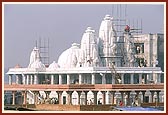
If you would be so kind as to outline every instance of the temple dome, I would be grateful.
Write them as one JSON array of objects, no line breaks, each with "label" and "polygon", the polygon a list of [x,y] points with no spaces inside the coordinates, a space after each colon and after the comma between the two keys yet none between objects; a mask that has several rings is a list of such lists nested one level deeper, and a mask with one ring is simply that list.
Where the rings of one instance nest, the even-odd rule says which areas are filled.
[{"label": "temple dome", "polygon": [[58,60],[58,64],[60,67],[61,68],[71,68],[76,67],[79,59],[80,51],[79,44],[75,43],[73,43],[71,47],[63,52],[59,57]]},{"label": "temple dome", "polygon": [[[28,68],[31,68],[32,67],[32,65],[35,62],[37,63],[37,62],[40,62],[40,52],[39,49],[37,47],[34,47],[34,49],[32,51],[30,56],[30,62],[29,62]],[[36,62],[36,61],[38,61]]]},{"label": "temple dome", "polygon": [[57,64],[59,63],[57,63],[54,61],[52,61],[54,62],[49,65],[49,69],[56,69],[61,67]]},{"label": "temple dome", "polygon": [[91,44],[95,44],[96,43],[96,39],[97,39],[95,34],[95,30],[94,30],[90,27],[88,27],[85,31],[85,32],[82,37],[81,44],[81,48],[85,45]]},{"label": "temple dome", "polygon": [[38,69],[36,68],[40,69],[44,69],[45,67],[45,65],[40,61],[37,60],[31,64],[30,68],[33,68]]}]

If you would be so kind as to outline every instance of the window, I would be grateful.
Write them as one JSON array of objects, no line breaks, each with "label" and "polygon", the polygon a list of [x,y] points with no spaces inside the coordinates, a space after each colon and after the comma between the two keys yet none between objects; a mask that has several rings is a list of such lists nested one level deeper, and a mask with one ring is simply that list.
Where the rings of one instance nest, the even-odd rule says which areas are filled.
[{"label": "window", "polygon": [[144,43],[134,43],[135,47],[136,54],[144,53]]},{"label": "window", "polygon": [[137,62],[139,67],[147,67],[147,60],[144,60],[144,58],[136,58],[136,62]]}]

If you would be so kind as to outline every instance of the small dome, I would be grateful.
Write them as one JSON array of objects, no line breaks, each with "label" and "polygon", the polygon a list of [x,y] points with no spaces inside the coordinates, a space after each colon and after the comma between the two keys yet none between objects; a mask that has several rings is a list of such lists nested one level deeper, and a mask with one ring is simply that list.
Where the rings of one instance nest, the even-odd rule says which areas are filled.
[{"label": "small dome", "polygon": [[20,68],[22,67],[18,64],[13,68]]},{"label": "small dome", "polygon": [[86,46],[85,45],[91,44],[92,42],[92,44],[96,43],[97,38],[95,34],[95,30],[90,27],[88,27],[85,31],[85,32],[82,37],[81,42],[81,48],[84,49],[82,48]]},{"label": "small dome", "polygon": [[58,62],[57,64],[54,60],[53,63],[52,62],[49,66],[49,69],[56,69],[60,67],[58,64]]},{"label": "small dome", "polygon": [[112,20],[113,18],[109,15],[107,14],[104,19],[105,20]]},{"label": "small dome", "polygon": [[60,55],[58,60],[58,64],[60,67],[61,68],[72,68],[77,66],[79,56],[80,52],[79,44],[73,43],[71,48],[70,48],[66,50]]},{"label": "small dome", "polygon": [[41,69],[45,68],[45,66],[41,61],[37,61],[37,59],[35,62],[31,64],[30,68],[41,68]]},{"label": "small dome", "polygon": [[94,33],[96,31],[91,28],[93,27],[86,27],[88,28],[84,31],[87,33],[88,32],[93,32]]}]

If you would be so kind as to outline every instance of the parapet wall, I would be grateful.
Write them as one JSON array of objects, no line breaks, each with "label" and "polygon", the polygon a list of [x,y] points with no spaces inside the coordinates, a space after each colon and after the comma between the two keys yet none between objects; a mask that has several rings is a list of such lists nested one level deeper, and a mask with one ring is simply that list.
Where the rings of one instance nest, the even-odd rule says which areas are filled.
[{"label": "parapet wall", "polygon": [[110,111],[112,109],[112,105],[65,105],[51,104],[38,104],[40,105],[36,105],[36,110],[45,111]]},{"label": "parapet wall", "polygon": [[80,111],[80,105],[65,105],[51,104],[38,104],[37,106],[36,104],[36,109],[42,111]]},{"label": "parapet wall", "polygon": [[80,111],[111,111],[112,109],[112,105],[81,105],[80,107]]}]

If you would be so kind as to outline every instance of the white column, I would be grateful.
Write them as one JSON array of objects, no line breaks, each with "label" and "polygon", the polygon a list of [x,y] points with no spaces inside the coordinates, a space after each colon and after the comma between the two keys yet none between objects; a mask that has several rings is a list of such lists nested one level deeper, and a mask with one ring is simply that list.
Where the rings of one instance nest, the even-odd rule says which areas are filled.
[{"label": "white column", "polygon": [[92,84],[95,84],[95,74],[92,74]]},{"label": "white column", "polygon": [[27,84],[27,75],[25,75],[25,84]]},{"label": "white column", "polygon": [[19,77],[20,76],[16,75],[16,84],[19,84]]},{"label": "white column", "polygon": [[152,96],[150,90],[149,93],[150,91],[149,99],[149,103],[153,102],[152,101]]},{"label": "white column", "polygon": [[9,85],[12,85],[12,75],[9,74],[8,78],[9,76],[9,82],[8,80]]},{"label": "white column", "polygon": [[27,86],[29,83],[29,79],[30,79],[28,74],[27,77]]},{"label": "white column", "polygon": [[102,79],[102,84],[105,84],[106,83],[105,74],[103,74]]},{"label": "white column", "polygon": [[52,73],[51,78],[51,84],[54,84],[54,75]]},{"label": "white column", "polygon": [[67,74],[67,85],[71,84],[70,83],[70,76],[71,75]]},{"label": "white column", "polygon": [[106,93],[106,104],[110,104],[111,102],[111,94],[108,90]]},{"label": "white column", "polygon": [[16,91],[12,91],[12,105],[15,105],[15,95]]},{"label": "white column", "polygon": [[30,84],[33,84],[33,75],[30,75]]},{"label": "white column", "polygon": [[22,75],[22,83],[25,84],[26,84],[26,76],[24,75]]},{"label": "white column", "polygon": [[38,77],[36,73],[34,76],[34,84],[38,84]]},{"label": "white column", "polygon": [[82,82],[82,74],[79,74],[79,84],[83,83]]},{"label": "white column", "polygon": [[159,82],[157,81],[158,79],[158,75],[155,73],[153,73],[152,77],[153,75],[153,79],[154,83],[155,83]]},{"label": "white column", "polygon": [[62,76],[63,75],[59,74],[59,85],[62,84]]},{"label": "white column", "polygon": [[157,76],[157,83],[161,83],[161,73],[158,73]]},{"label": "white column", "polygon": [[114,74],[112,74],[112,84],[115,84],[115,81]]},{"label": "white column", "polygon": [[147,82],[146,83],[148,84],[150,79],[149,72],[147,75],[147,80],[146,78]]},{"label": "white column", "polygon": [[143,84],[142,81],[142,75],[143,74],[139,73],[139,84]]},{"label": "white column", "polygon": [[133,79],[134,75],[133,73],[130,74],[131,80],[131,84],[134,84],[134,77]]},{"label": "white column", "polygon": [[122,72],[121,77],[121,84],[124,84],[124,74]]}]

